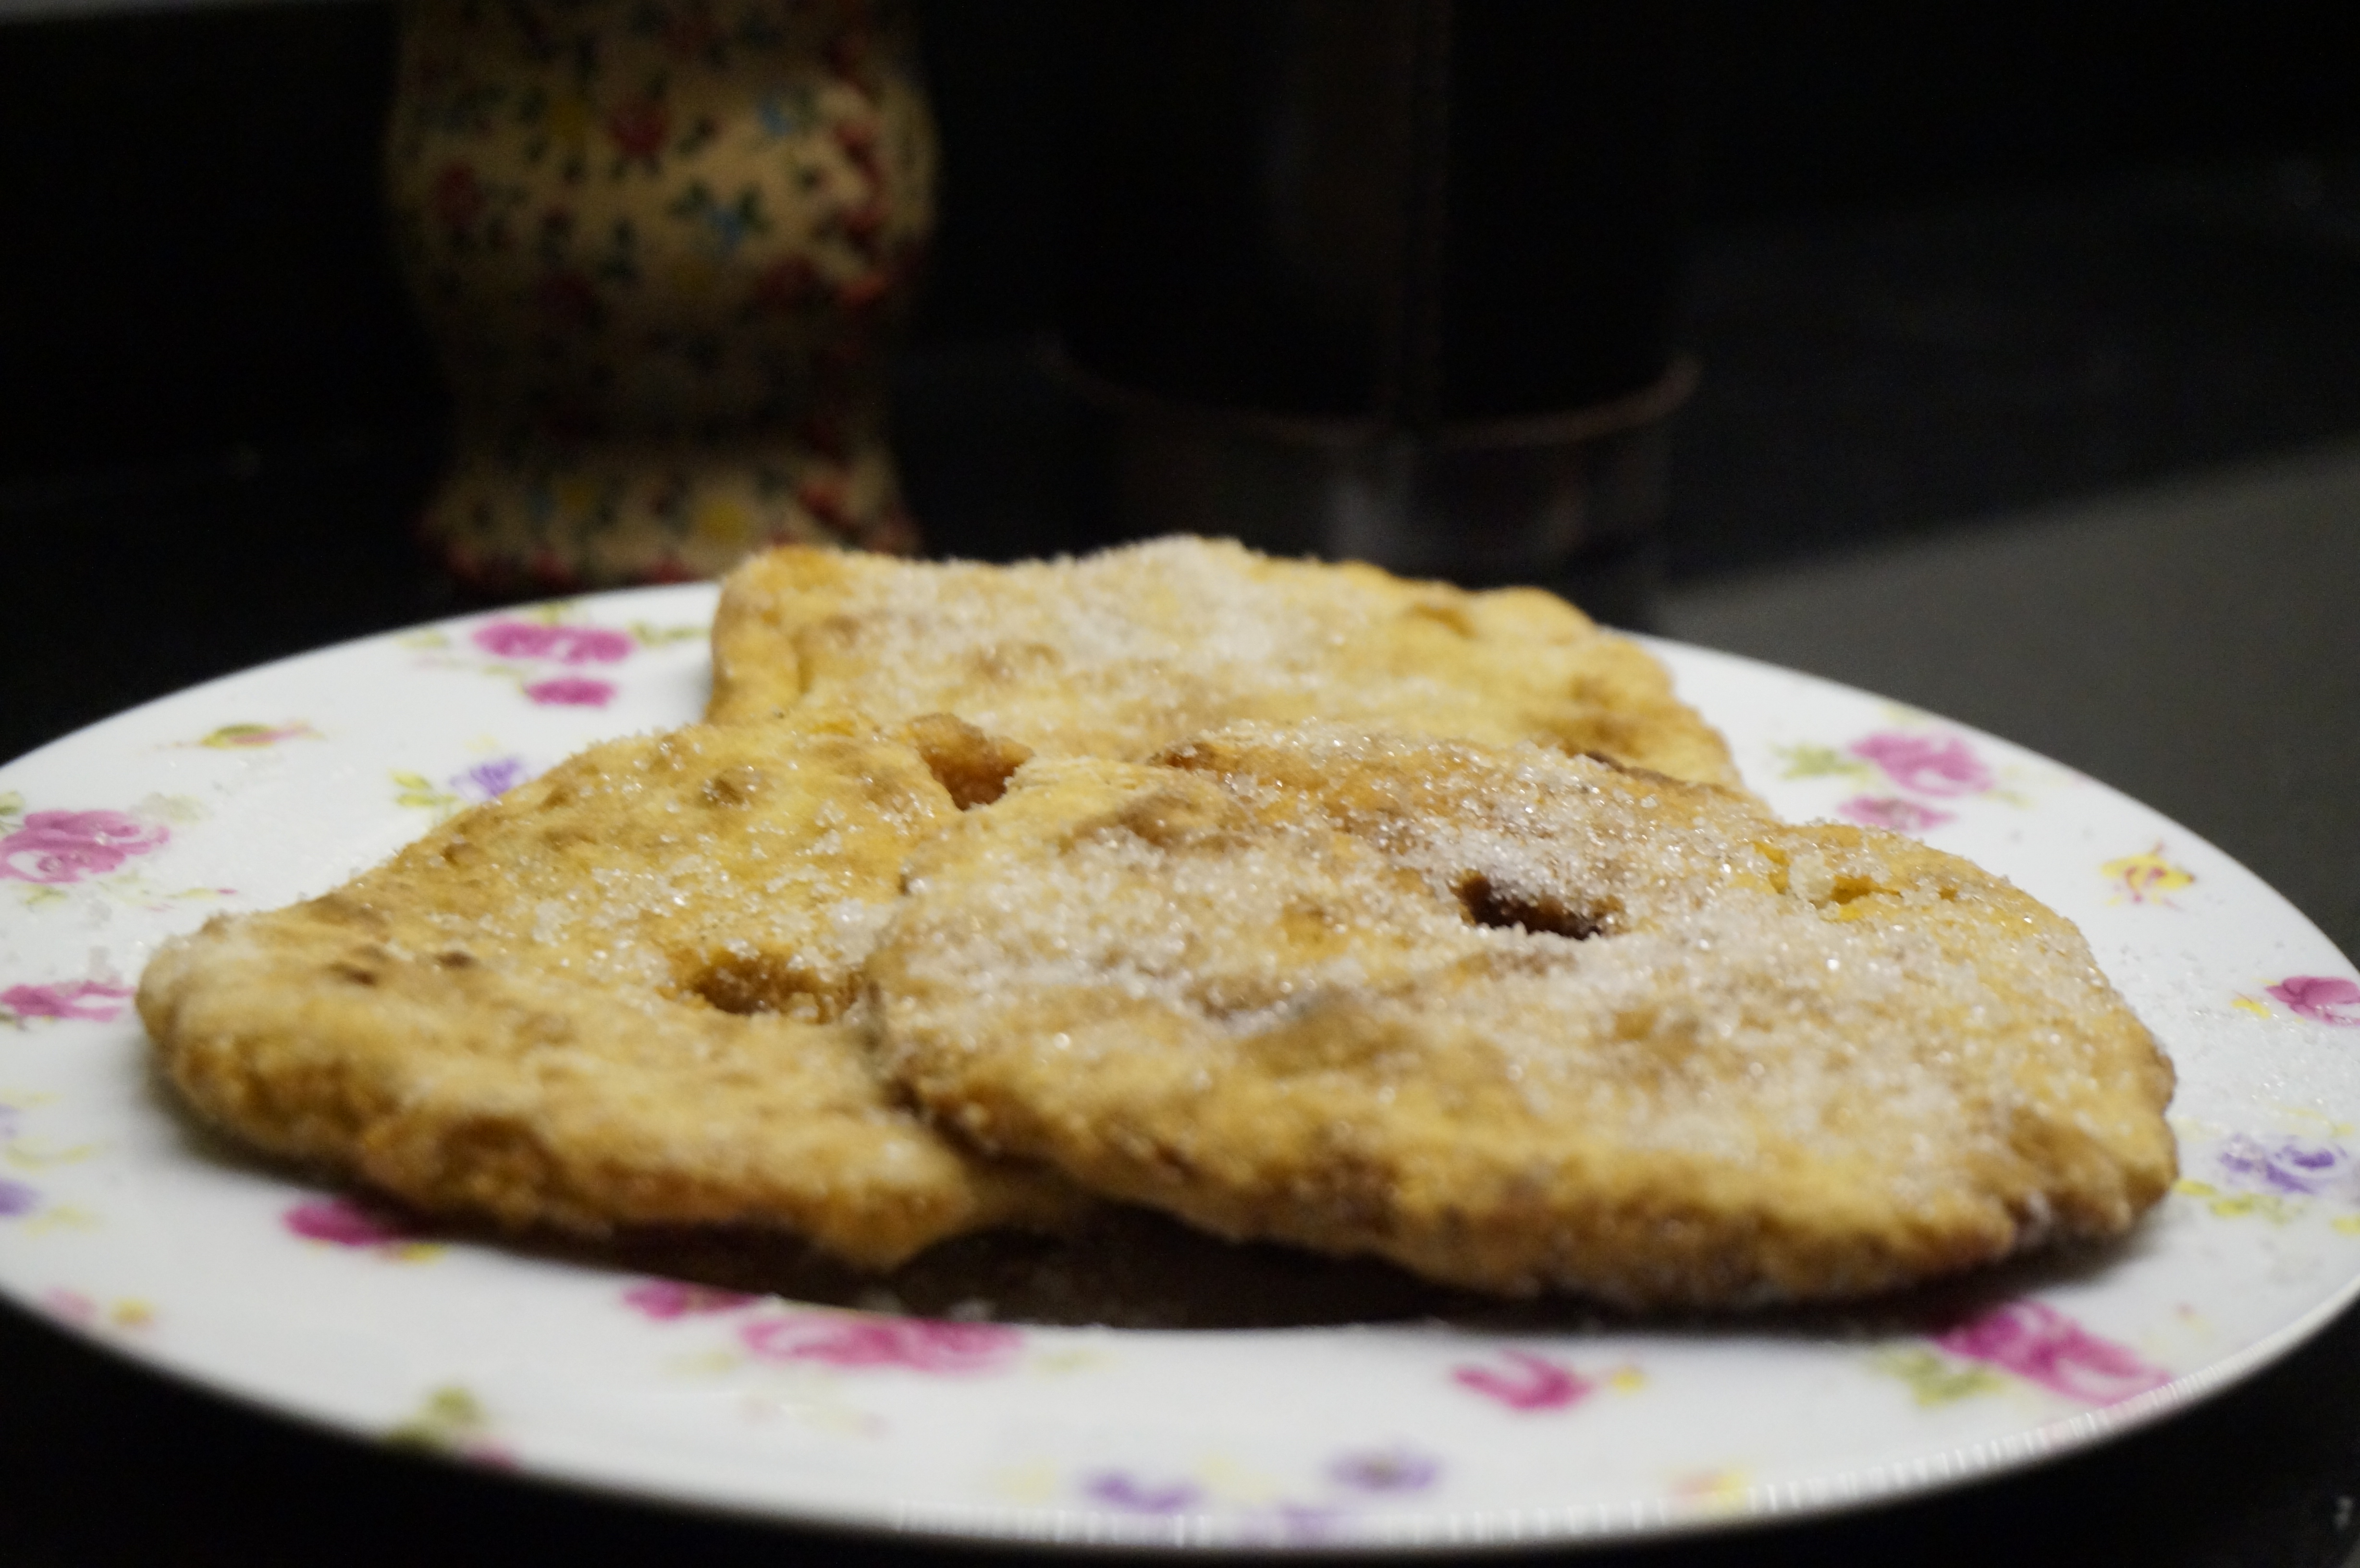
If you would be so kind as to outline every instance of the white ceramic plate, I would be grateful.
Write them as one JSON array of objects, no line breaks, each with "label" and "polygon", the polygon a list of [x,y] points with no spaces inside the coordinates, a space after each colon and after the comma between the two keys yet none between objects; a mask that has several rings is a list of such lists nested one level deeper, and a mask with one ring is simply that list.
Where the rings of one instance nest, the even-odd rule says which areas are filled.
[{"label": "white ceramic plate", "polygon": [[2152,1420],[2256,1369],[2322,1324],[2360,1284],[2360,983],[2323,937],[2251,875],[2183,829],[2081,776],[1989,737],[1830,683],[1728,657],[1665,644],[1684,692],[1727,732],[1749,780],[1785,813],[1886,822],[1995,867],[2075,920],[2177,1062],[2183,1182],[2127,1245],[2102,1258],[1994,1276],[1961,1316],[1513,1331],[1427,1324],[1246,1332],[1146,1332],[928,1322],[739,1296],[478,1246],[400,1236],[344,1200],[209,1149],[158,1094],[127,994],[158,942],[219,910],[266,908],[324,889],[453,811],[602,736],[693,719],[704,700],[709,587],[613,594],[368,639],[224,680],[118,716],[0,769],[0,1287],[19,1302],[129,1356],[338,1428],[617,1491],[764,1515],[973,1540],[1369,1547],[1623,1538],[1904,1495],[2038,1460]]}]

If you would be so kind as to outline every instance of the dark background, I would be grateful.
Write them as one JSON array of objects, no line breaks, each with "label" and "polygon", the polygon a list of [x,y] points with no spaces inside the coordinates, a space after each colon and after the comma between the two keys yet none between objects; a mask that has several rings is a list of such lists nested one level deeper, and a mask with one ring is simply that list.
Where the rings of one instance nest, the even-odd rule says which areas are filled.
[{"label": "dark background", "polygon": [[[2181,402],[2234,428],[2181,461],[2255,448],[2272,415],[2293,439],[2346,428],[2360,395],[2337,404],[2318,365],[2351,344],[2360,292],[2348,151],[2360,147],[2360,16],[2337,4],[1877,5],[1818,0],[1690,5],[1694,272],[1686,336],[1717,382],[1751,390],[1774,338],[1812,332],[1820,350],[1890,367],[1896,385],[2002,419],[2036,402],[2064,417],[2097,412],[2106,354],[2176,375]],[[432,433],[442,402],[389,264],[375,172],[390,75],[390,9],[346,3],[24,21],[0,30],[0,478],[9,503],[70,477],[180,465],[227,467]],[[1056,220],[1054,86],[1059,5],[1047,0],[920,5],[946,163],[935,265],[912,346],[919,354],[1042,332],[1054,316]],[[1996,481],[1987,494],[1928,472],[1921,493],[1860,506],[1864,526],[2012,502],[2038,481]],[[1699,475],[1744,458],[1709,406],[1686,436]],[[2074,476],[2060,455],[2051,486],[2105,483],[2167,456],[2126,453]],[[1679,570],[1708,572],[1734,562],[1699,542],[1679,550]],[[2272,335],[2231,364],[2216,339],[2256,328]],[[1721,533],[1717,504],[1689,509],[1705,533]]]},{"label": "dark background", "polygon": [[[2336,3],[1925,6],[1726,0],[1688,6],[1694,182],[1680,340],[1703,364],[1702,387],[1677,426],[1667,564],[1676,581],[1721,573],[2309,443],[2360,429],[2359,16]],[[393,28],[382,5],[245,6],[0,24],[0,558],[49,604],[126,604],[180,625],[178,564],[235,559],[239,592],[314,599],[269,645],[224,628],[217,604],[185,616],[191,677],[303,645],[299,639],[440,607],[404,537],[437,458],[444,400],[390,266],[375,181]],[[988,556],[1090,539],[1057,466],[1058,398],[1027,355],[1055,311],[1057,3],[921,5],[946,158],[937,255],[900,375],[899,437],[913,505],[939,548]],[[93,716],[94,688],[11,708],[0,755]],[[40,645],[20,593],[4,651],[15,666]]]}]

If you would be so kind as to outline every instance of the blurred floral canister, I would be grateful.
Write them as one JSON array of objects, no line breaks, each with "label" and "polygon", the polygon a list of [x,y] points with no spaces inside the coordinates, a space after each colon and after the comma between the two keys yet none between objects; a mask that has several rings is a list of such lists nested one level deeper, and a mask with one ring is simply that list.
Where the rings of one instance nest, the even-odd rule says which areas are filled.
[{"label": "blurred floral canister", "polygon": [[388,157],[391,203],[402,261],[452,381],[457,407],[456,452],[422,526],[458,578],[483,585],[565,588],[713,575],[763,543],[796,540],[905,551],[915,545],[884,433],[885,352],[889,330],[906,305],[931,227],[935,147],[907,11],[868,0],[406,0]]}]

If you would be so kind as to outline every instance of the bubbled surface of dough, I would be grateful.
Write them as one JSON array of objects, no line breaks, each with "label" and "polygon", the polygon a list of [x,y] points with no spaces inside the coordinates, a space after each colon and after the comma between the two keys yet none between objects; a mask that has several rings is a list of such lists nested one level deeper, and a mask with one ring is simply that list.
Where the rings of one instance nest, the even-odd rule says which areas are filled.
[{"label": "bubbled surface of dough", "polygon": [[162,951],[143,976],[138,1003],[168,1074],[202,1115],[263,1148],[357,1176],[423,1209],[597,1234],[619,1225],[730,1225],[792,1230],[849,1261],[886,1268],[941,1237],[982,1225],[1054,1217],[1079,1202],[1060,1181],[971,1156],[899,1105],[845,1015],[910,847],[958,812],[915,751],[887,741],[751,727],[697,727],[603,744],[449,822],[334,892],[283,910],[217,919]]},{"label": "bubbled surface of dough", "polygon": [[1443,583],[1406,581],[1361,563],[1332,565],[1265,557],[1227,541],[1164,538],[1077,559],[1009,565],[934,564],[790,546],[753,558],[726,582],[714,631],[715,681],[708,718],[731,723],[790,714],[816,726],[855,730],[943,712],[1042,753],[1139,759],[1185,736],[1236,721],[1340,720],[1401,732],[1502,744],[1532,740],[1568,753],[1597,752],[1685,778],[1737,787],[1740,779],[1721,736],[1675,695],[1667,671],[1639,645],[1602,629],[1562,599],[1529,587],[1470,593]]},{"label": "bubbled surface of dough", "polygon": [[1855,1297],[1995,1259],[2043,1240],[2117,1236],[2164,1192],[2174,1172],[2169,1068],[2070,924],[2000,878],[1907,839],[1873,830],[1781,824],[1745,796],[1535,748],[1489,749],[1321,727],[1245,726],[1177,747],[1149,764],[1042,757],[1017,772],[1007,793],[917,849],[904,902],[869,964],[881,1056],[939,1119],[984,1149],[1051,1161],[1090,1188],[1164,1209],[1213,1232],[1384,1257],[1441,1280],[1509,1294],[1565,1288],[1641,1307]]}]

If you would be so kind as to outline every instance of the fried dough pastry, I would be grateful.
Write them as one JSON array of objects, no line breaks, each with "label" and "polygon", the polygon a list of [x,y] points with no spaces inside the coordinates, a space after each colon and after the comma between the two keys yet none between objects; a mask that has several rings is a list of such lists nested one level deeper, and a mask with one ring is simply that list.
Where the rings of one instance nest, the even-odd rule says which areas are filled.
[{"label": "fried dough pastry", "polygon": [[[162,951],[144,974],[137,1002],[170,1079],[204,1116],[261,1148],[353,1174],[419,1207],[596,1235],[620,1225],[728,1225],[791,1230],[849,1262],[884,1269],[947,1236],[994,1224],[1054,1220],[1080,1201],[1054,1178],[970,1157],[897,1105],[843,1016],[911,845],[959,814],[953,797],[912,746],[760,726],[694,728],[606,743],[449,823],[333,893],[279,911],[217,920]],[[927,727],[935,755],[979,739],[945,719]],[[970,785],[992,752],[969,744]]]},{"label": "fried dough pastry", "polygon": [[712,721],[737,722],[792,714],[809,725],[851,731],[944,712],[1041,753],[1142,759],[1165,745],[1231,722],[1330,719],[1396,731],[1500,744],[1531,740],[1570,753],[1597,752],[1684,778],[1734,786],[1740,780],[1722,738],[1674,695],[1667,671],[1636,643],[1603,630],[1559,598],[1527,587],[1480,593],[1396,578],[1371,566],[1274,560],[1227,542],[1173,537],[1082,558],[1009,566],[921,563],[792,546],[751,559],[727,580],[715,625]]},{"label": "fried dough pastry", "polygon": [[1896,834],[1839,825],[1787,826],[1737,794],[1527,746],[1498,750],[1338,728],[1243,726],[1175,748],[1154,764],[1042,758],[1019,770],[1004,795],[917,849],[909,893],[868,968],[882,1058],[939,1120],[986,1150],[1050,1161],[1092,1189],[1164,1209],[1209,1232],[1386,1258],[1440,1281],[1513,1295],[1561,1288],[1633,1306],[1721,1306],[1853,1297],[1994,1260],[2046,1239],[2114,1236],[2162,1195],[2174,1173],[2169,1067],[2066,921],[1997,877]]}]

